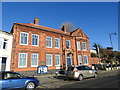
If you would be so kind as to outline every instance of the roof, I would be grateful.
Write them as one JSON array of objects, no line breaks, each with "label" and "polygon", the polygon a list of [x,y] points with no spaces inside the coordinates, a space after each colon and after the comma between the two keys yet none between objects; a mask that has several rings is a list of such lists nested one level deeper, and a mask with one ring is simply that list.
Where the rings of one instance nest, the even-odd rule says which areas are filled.
[{"label": "roof", "polygon": [[31,23],[27,24],[29,23],[13,23],[15,24],[25,26],[32,28],[41,29],[47,31],[55,32],[61,34],[70,35],[70,33],[69,32],[65,32],[61,30],[51,28],[44,26],[38,25]]}]

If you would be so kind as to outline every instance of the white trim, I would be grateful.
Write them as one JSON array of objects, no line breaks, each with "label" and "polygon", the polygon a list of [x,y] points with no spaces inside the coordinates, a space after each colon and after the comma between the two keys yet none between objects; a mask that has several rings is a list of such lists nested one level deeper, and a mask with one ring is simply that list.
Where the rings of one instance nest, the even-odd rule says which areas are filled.
[{"label": "white trim", "polygon": [[[27,67],[27,53],[19,53],[18,65],[19,68],[26,67]],[[20,60],[20,54],[26,54],[26,65],[24,66],[19,66]]]},{"label": "white trim", "polygon": [[[31,67],[38,67],[38,61],[39,55],[36,53],[32,53],[31,56]],[[37,56],[37,65],[32,65],[32,54],[36,54]]]},{"label": "white trim", "polygon": [[[56,49],[60,49],[60,40],[59,38],[54,38],[54,46]],[[55,39],[59,40],[58,41],[58,45],[59,47],[55,47]]]},{"label": "white trim", "polygon": [[[46,65],[49,66],[53,66],[52,55],[53,54],[46,54]],[[51,57],[51,65],[47,65],[47,55],[50,55]]]},{"label": "white trim", "polygon": [[[82,56],[85,57],[86,56],[87,57],[87,63],[85,64],[85,62],[84,62],[84,65],[88,65],[90,63],[88,62],[88,56],[87,55]],[[84,61],[85,61],[85,60]]]},{"label": "white trim", "polygon": [[[61,55],[57,54],[55,56],[55,66],[60,66],[60,56]],[[59,65],[56,65],[56,56],[59,56]]]},{"label": "white trim", "polygon": [[[29,34],[26,32],[20,32],[20,45],[28,45],[28,40]],[[27,35],[27,44],[21,44],[21,33],[26,33]]]},{"label": "white trim", "polygon": [[31,43],[32,41],[32,35],[37,35],[38,36],[38,40],[36,41],[38,41],[37,45],[32,45],[32,42],[31,45],[34,46],[39,46],[39,35],[37,34],[32,34],[31,37]]},{"label": "white trim", "polygon": [[[46,36],[46,47],[48,48],[52,48],[52,37]],[[47,38],[51,38],[51,47],[49,46],[47,46]]]}]

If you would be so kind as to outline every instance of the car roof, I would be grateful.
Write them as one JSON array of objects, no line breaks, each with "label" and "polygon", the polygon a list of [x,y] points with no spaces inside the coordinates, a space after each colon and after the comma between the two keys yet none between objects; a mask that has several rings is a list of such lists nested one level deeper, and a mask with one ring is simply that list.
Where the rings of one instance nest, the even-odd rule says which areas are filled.
[{"label": "car roof", "polygon": [[8,71],[0,71],[0,73],[16,73],[18,72]]}]

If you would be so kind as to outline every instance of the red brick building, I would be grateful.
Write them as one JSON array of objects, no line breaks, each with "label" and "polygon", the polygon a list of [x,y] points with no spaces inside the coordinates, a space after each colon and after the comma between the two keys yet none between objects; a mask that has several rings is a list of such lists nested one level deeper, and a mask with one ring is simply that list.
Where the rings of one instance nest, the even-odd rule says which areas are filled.
[{"label": "red brick building", "polygon": [[42,26],[38,24],[39,22],[38,18],[35,18],[34,23],[28,23],[30,24],[24,23],[14,23],[14,24],[12,28],[11,33],[13,33],[12,55],[11,62],[11,70],[18,71],[32,71],[37,70],[37,67],[41,65],[47,65],[48,67],[48,69],[58,69],[63,68],[63,64],[64,65],[67,67],[69,65],[79,65],[81,62],[81,64],[90,65],[91,60],[90,51],[89,39],[85,33],[80,29],[79,28],[75,30],[72,32],[67,32],[66,30],[66,26],[63,26],[62,30],[59,30],[43,26]]}]

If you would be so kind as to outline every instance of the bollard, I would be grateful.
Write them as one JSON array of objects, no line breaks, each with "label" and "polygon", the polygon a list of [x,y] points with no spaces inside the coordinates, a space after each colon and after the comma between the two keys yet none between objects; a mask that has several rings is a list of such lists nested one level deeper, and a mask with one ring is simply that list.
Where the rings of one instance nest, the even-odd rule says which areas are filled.
[{"label": "bollard", "polygon": [[56,79],[58,79],[58,72],[56,72]]}]

